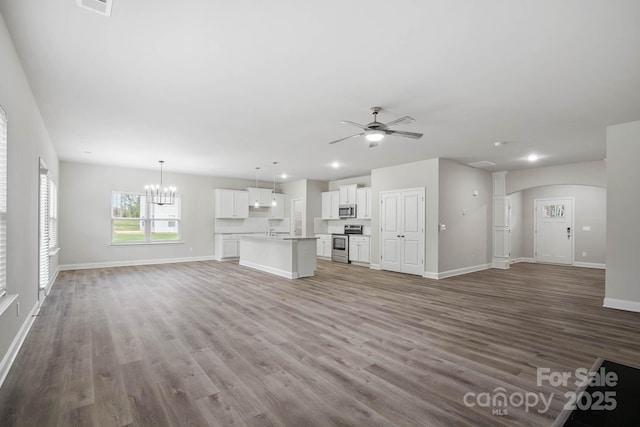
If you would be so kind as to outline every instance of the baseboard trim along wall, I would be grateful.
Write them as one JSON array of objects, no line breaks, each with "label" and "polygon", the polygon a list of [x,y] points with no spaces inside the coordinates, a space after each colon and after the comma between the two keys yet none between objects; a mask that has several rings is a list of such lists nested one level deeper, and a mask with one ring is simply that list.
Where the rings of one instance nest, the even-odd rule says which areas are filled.
[{"label": "baseboard trim along wall", "polygon": [[481,264],[479,265],[471,266],[458,269],[450,270],[438,273],[437,276],[438,279],[443,279],[447,278],[475,272],[485,270],[491,268],[493,264]]},{"label": "baseboard trim along wall", "polygon": [[36,318],[36,315],[40,307],[38,300],[34,305],[30,312],[26,317],[24,322],[11,344],[6,354],[0,363],[0,387],[1,387],[25,340]]},{"label": "baseboard trim along wall", "polygon": [[511,264],[523,262],[530,263],[535,263],[535,259],[534,258],[520,257],[519,258],[515,258],[511,260]]},{"label": "baseboard trim along wall", "polygon": [[423,277],[429,279],[438,280],[438,273],[426,271],[423,273]]},{"label": "baseboard trim along wall", "polygon": [[602,263],[598,263],[580,262],[574,262],[574,266],[579,267],[587,268],[602,269],[606,269],[606,264]]},{"label": "baseboard trim along wall", "polygon": [[214,260],[214,255],[209,256],[191,257],[159,259],[124,261],[111,262],[95,263],[72,264],[60,265],[59,267],[59,271],[103,268],[118,267],[135,266],[160,264],[181,263],[185,262],[208,261]]},{"label": "baseboard trim along wall", "polygon": [[636,312],[640,312],[640,302],[610,298],[604,298],[603,307],[628,311]]},{"label": "baseboard trim along wall", "polygon": [[375,270],[381,270],[381,266],[378,264],[370,264],[369,268]]}]

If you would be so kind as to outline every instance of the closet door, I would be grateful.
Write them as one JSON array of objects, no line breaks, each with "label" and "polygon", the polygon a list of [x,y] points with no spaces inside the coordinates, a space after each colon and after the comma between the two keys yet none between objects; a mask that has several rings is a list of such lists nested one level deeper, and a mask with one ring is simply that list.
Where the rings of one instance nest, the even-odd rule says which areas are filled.
[{"label": "closet door", "polygon": [[381,232],[380,237],[381,269],[419,275],[424,275],[424,213],[425,209],[424,200],[424,189],[409,189],[380,193],[381,205]]}]

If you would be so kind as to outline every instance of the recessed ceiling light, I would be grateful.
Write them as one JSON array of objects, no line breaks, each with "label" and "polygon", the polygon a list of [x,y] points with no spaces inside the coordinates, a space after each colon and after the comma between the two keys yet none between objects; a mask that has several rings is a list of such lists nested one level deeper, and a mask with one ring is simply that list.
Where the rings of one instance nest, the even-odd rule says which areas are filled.
[{"label": "recessed ceiling light", "polygon": [[283,173],[282,175],[281,173],[281,178],[284,179],[285,179],[289,176],[285,173]]},{"label": "recessed ceiling light", "polygon": [[340,165],[340,163],[336,161],[334,162],[330,165],[334,168],[338,168]]},{"label": "recessed ceiling light", "polygon": [[498,148],[503,146],[507,143],[503,141],[497,141],[495,142],[494,143],[494,147]]},{"label": "recessed ceiling light", "polygon": [[537,161],[539,158],[540,157],[536,154],[530,154],[527,158],[528,161],[533,162]]}]

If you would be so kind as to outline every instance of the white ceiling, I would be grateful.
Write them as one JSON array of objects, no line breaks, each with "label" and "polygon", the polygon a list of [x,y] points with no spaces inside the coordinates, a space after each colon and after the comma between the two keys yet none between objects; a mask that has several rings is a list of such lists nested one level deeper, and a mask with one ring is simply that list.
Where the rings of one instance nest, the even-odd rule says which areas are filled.
[{"label": "white ceiling", "polygon": [[[253,178],[255,166],[263,166],[260,179],[271,180],[274,173],[288,172],[290,178],[333,179],[367,174],[373,168],[436,157],[452,158],[462,163],[487,160],[497,163],[491,170],[509,170],[533,166],[523,159],[533,151],[542,157],[535,166],[605,159],[605,126],[640,119],[640,0],[561,0],[555,1],[469,0],[325,1],[114,0],[111,19],[77,6],[75,0],[0,0],[0,10],[5,18],[60,159],[156,169],[158,159],[165,159],[165,170],[220,176]],[[339,120],[368,123],[372,105],[384,107],[378,118],[382,123],[408,114],[417,120],[395,129],[425,133],[420,141],[388,136],[380,146],[370,150],[361,137],[330,146],[327,142],[359,132]],[[328,165],[335,160],[344,164],[336,171]],[[507,141],[503,148],[494,149],[493,141]]]}]

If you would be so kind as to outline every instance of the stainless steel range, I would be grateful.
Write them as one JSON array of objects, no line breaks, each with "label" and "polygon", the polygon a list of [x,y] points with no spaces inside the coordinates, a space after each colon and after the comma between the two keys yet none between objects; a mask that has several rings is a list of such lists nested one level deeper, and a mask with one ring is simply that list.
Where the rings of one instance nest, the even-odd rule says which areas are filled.
[{"label": "stainless steel range", "polygon": [[363,226],[361,225],[348,224],[344,226],[344,234],[332,234],[332,245],[331,260],[336,262],[349,263],[349,235],[354,234],[362,234],[363,230]]}]

